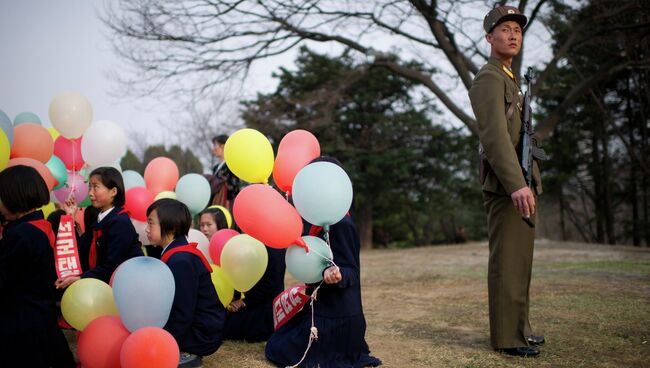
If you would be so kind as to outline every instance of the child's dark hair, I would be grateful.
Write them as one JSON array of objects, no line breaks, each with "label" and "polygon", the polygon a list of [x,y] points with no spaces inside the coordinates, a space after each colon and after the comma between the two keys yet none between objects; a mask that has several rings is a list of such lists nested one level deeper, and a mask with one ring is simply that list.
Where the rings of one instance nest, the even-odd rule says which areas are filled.
[{"label": "child's dark hair", "polygon": [[327,162],[332,163],[340,167],[345,170],[342,163],[337,159],[335,157],[329,156],[320,156],[310,161],[310,163],[323,162]]},{"label": "child's dark hair", "polygon": [[208,207],[199,213],[199,218],[205,214],[211,214],[218,230],[225,229],[229,228],[228,224],[227,219],[222,209],[217,207]]},{"label": "child's dark hair", "polygon": [[7,168],[0,172],[0,200],[8,211],[14,214],[23,213],[39,208],[49,203],[50,199],[49,191],[45,182],[37,170],[28,166],[19,165]]},{"label": "child's dark hair", "polygon": [[125,203],[125,188],[123,179],[121,173],[116,169],[112,167],[100,167],[93,170],[89,176],[90,178],[94,176],[99,176],[102,183],[105,186],[109,189],[117,188],[117,192],[113,200],[113,207],[123,207]]},{"label": "child's dark hair", "polygon": [[147,208],[147,216],[149,216],[152,211],[156,210],[160,225],[161,231],[161,236],[165,236],[168,234],[172,234],[174,238],[188,235],[191,225],[191,215],[186,205],[179,201],[167,198],[163,198],[155,201]]},{"label": "child's dark hair", "polygon": [[219,143],[220,144],[224,145],[229,137],[228,135],[222,134],[220,135],[218,135],[212,138],[212,143],[215,144]]}]

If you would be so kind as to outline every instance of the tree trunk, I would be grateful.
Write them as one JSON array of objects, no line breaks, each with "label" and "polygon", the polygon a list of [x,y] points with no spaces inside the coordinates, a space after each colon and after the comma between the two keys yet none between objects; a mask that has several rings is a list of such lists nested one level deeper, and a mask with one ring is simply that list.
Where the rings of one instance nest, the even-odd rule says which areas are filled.
[{"label": "tree trunk", "polygon": [[[640,246],[639,212],[637,193],[637,183],[636,176],[639,172],[637,163],[633,156],[629,154],[630,166],[630,177],[629,200],[632,206],[632,238],[634,246]],[[627,79],[627,97],[626,112],[628,123],[628,125],[630,152],[636,152],[637,150],[636,144],[634,136],[635,119],[632,113],[631,104],[631,97],[630,76]]]},{"label": "tree trunk", "polygon": [[361,249],[371,249],[373,245],[373,241],[372,237],[373,231],[373,225],[372,210],[371,206],[367,205],[363,207],[358,209],[356,222],[357,221],[359,232]]},{"label": "tree trunk", "polygon": [[562,187],[560,187],[559,196],[560,217],[561,237],[562,240],[565,241],[567,240],[566,228],[565,224],[565,220],[564,216],[565,210],[564,196]]},{"label": "tree trunk", "polygon": [[595,128],[591,138],[592,150],[592,178],[594,185],[594,195],[593,200],[595,208],[596,236],[596,242],[600,243],[604,243],[603,213],[602,204],[602,185],[600,171],[600,163],[599,142],[598,138],[600,127],[598,124]]}]

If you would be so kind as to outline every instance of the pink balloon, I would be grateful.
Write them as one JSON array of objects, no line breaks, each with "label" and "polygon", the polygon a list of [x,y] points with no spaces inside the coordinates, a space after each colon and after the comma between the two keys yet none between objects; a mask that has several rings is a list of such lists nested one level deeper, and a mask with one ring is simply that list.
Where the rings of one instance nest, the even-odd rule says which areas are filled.
[{"label": "pink balloon", "polygon": [[10,157],[29,157],[45,163],[49,160],[53,152],[53,143],[51,135],[45,128],[38,124],[30,123],[24,123],[14,127],[14,139],[11,145],[11,150]]},{"label": "pink balloon", "polygon": [[305,242],[301,239],[302,227],[302,220],[296,209],[292,206],[274,189],[268,185],[258,184],[253,184],[244,188],[235,199],[233,209],[235,220],[239,227],[246,233],[272,248],[286,248],[293,244],[306,247]]},{"label": "pink balloon", "polygon": [[149,162],[146,167],[144,173],[144,178],[146,187],[154,196],[163,191],[173,191],[179,178],[179,171],[177,166],[174,161],[166,157],[157,157]]},{"label": "pink balloon", "polygon": [[113,316],[107,315],[95,319],[89,323],[79,336],[77,351],[80,361],[84,368],[120,368],[120,354],[124,341],[129,337],[130,333],[122,323],[119,316]]},{"label": "pink balloon", "polygon": [[290,193],[293,181],[297,173],[305,166],[314,159],[320,156],[320,148],[318,140],[313,134],[308,131],[299,129],[290,132],[283,137],[279,145],[278,152],[275,162],[273,172],[273,180],[281,191]]},{"label": "pink balloon", "polygon": [[210,240],[209,247],[209,251],[210,257],[213,263],[221,267],[221,255],[223,248],[228,240],[233,237],[240,234],[236,231],[231,229],[222,229],[213,234]]},{"label": "pink balloon", "polygon": [[32,167],[38,171],[41,176],[44,180],[49,191],[50,191],[58,184],[58,180],[53,176],[51,172],[44,163],[32,158],[22,157],[18,157],[9,160],[6,167],[10,167],[20,165],[28,166]]},{"label": "pink balloon", "polygon": [[125,195],[126,199],[124,208],[128,211],[130,217],[137,220],[142,221],[146,221],[147,219],[146,211],[149,206],[154,200],[154,196],[147,188],[141,187],[132,187],[126,191]]},{"label": "pink balloon", "polygon": [[79,171],[83,167],[84,163],[81,152],[81,145],[82,137],[74,139],[70,139],[60,136],[54,141],[54,154],[62,160],[68,170]]},{"label": "pink balloon", "polygon": [[76,203],[79,204],[85,199],[88,194],[89,189],[82,176],[76,173],[70,172],[68,174],[68,180],[66,184],[62,187],[53,191],[54,194],[58,202],[61,203],[65,202],[71,195],[74,197]]}]

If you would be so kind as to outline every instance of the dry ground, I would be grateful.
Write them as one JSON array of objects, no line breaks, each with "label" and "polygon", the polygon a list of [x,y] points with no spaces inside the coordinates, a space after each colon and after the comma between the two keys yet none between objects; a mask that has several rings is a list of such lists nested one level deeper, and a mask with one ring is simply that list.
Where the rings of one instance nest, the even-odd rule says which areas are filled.
[{"label": "dry ground", "polygon": [[[547,342],[540,357],[532,359],[515,358],[496,353],[489,348],[486,275],[488,250],[486,243],[473,243],[464,245],[427,247],[402,250],[376,250],[361,252],[364,311],[368,325],[366,337],[373,355],[382,359],[386,367],[650,367],[650,249],[644,248],[538,241],[536,245],[531,292],[531,323],[536,332],[546,336]],[[204,367],[272,367],[263,359],[264,344],[226,342],[216,353],[204,360]]]}]

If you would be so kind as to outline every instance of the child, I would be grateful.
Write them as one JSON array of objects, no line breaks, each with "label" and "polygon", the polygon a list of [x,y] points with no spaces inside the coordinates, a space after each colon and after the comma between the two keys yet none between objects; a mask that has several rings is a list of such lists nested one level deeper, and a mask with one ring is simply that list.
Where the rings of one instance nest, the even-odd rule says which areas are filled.
[{"label": "child", "polygon": [[[317,298],[313,305],[315,326],[318,330],[318,339],[313,342],[301,367],[361,367],[381,365],[381,361],[369,355],[369,349],[365,339],[366,323],[362,307],[360,285],[360,265],[359,261],[360,239],[351,217],[347,215],[337,223],[330,226],[329,234],[333,260],[338,265],[329,267],[322,272],[324,280],[317,294]],[[304,308],[270,337],[267,343],[265,351],[267,359],[280,366],[292,366],[300,361],[308,345],[312,320],[312,312],[308,303]],[[323,237],[322,227],[311,226],[308,234]],[[327,157],[322,157],[313,161],[326,161],[341,165],[337,160]],[[318,285],[307,285],[312,290]]]},{"label": "child", "polygon": [[[134,228],[128,215],[122,208],[125,203],[125,193],[123,180],[119,171],[111,167],[99,167],[91,172],[89,179],[89,198],[93,207],[99,213],[90,228],[86,228],[84,233],[79,240],[79,253],[82,268],[85,272],[79,277],[75,276],[57,280],[56,284],[57,288],[65,288],[80,278],[96,278],[108,283],[115,269],[123,262],[131,258],[143,255],[138,235]],[[74,217],[78,208],[72,197],[61,206],[67,213]]]},{"label": "child", "polygon": [[54,234],[49,223],[43,217],[43,212],[37,209],[49,202],[49,193],[44,181],[35,169],[25,166],[14,166],[0,172],[0,212],[9,222],[4,230],[4,235],[0,242],[0,294],[2,298],[0,305],[0,315],[4,318],[0,330],[0,353],[2,366],[11,367],[25,366],[34,367],[75,367],[74,359],[63,334],[57,325],[57,315],[54,283],[56,276],[53,248],[54,244]]},{"label": "child", "polygon": [[146,233],[151,244],[164,248],[160,259],[167,264],[175,279],[175,295],[168,321],[164,328],[174,336],[181,351],[180,367],[200,367],[202,362],[202,357],[214,353],[222,343],[222,332],[226,311],[220,303],[210,276],[212,271],[209,263],[194,244],[188,245],[186,237],[191,225],[191,215],[185,204],[172,199],[160,199],[151,204],[147,210],[147,222]]},{"label": "child", "polygon": [[229,228],[226,217],[222,209],[217,207],[209,207],[201,211],[199,215],[199,229],[209,240],[218,230],[225,229]]}]

